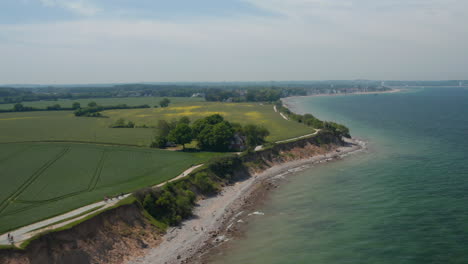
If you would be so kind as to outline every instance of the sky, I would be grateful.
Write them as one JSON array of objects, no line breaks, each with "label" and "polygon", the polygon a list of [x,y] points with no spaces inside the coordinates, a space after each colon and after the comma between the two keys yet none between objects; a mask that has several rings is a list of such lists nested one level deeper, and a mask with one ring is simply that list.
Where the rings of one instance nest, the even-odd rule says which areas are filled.
[{"label": "sky", "polygon": [[184,0],[0,0],[0,84],[74,84],[97,83],[197,81],[344,80],[359,79],[388,80],[449,80],[468,79],[468,0]]}]

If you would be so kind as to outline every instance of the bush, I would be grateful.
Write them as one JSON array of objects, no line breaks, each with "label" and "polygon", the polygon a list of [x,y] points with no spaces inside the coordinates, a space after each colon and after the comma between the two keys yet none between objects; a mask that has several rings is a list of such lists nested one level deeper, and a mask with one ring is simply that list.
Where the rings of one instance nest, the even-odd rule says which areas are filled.
[{"label": "bush", "polygon": [[167,137],[163,136],[156,136],[153,142],[151,143],[150,147],[155,148],[165,148],[168,141],[167,142]]},{"label": "bush", "polygon": [[216,183],[212,180],[206,172],[197,172],[193,178],[193,183],[196,188],[203,194],[206,195],[210,195],[214,194],[218,192],[218,187]]},{"label": "bush", "polygon": [[241,166],[242,164],[242,160],[236,155],[237,156],[221,157],[216,158],[209,162],[208,167],[209,170],[222,179],[231,180],[235,170]]}]

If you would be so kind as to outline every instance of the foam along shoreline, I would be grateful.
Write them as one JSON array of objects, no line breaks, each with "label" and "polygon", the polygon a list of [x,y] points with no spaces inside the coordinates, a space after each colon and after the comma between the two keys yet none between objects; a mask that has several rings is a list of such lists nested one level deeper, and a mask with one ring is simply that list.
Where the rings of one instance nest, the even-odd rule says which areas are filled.
[{"label": "foam along shoreline", "polygon": [[181,226],[168,229],[166,234],[162,237],[162,241],[157,247],[149,249],[143,256],[130,260],[126,264],[149,264],[202,263],[203,255],[209,253],[210,249],[215,248],[232,237],[232,232],[237,224],[242,224],[242,218],[252,214],[262,214],[258,212],[245,211],[247,207],[260,199],[255,191],[266,182],[280,178],[299,170],[304,166],[337,160],[366,148],[365,142],[354,139],[346,139],[347,145],[333,149],[326,154],[314,156],[306,159],[298,160],[276,165],[243,181],[238,182],[233,185],[225,187],[219,195],[200,201],[194,211],[194,217],[183,222]]}]

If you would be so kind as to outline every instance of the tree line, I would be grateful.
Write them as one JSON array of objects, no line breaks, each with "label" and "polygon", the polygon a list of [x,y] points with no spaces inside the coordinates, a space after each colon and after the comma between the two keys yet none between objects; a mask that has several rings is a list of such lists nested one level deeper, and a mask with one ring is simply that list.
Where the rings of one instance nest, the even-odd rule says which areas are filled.
[{"label": "tree line", "polygon": [[150,108],[150,106],[146,104],[134,106],[129,106],[125,104],[121,104],[106,106],[101,106],[96,103],[95,101],[88,103],[87,107],[83,107],[83,108],[77,103],[74,114],[76,115],[74,116],[96,117],[100,117],[103,115],[99,112],[106,110],[123,109],[135,109],[146,108]]},{"label": "tree line", "polygon": [[281,98],[289,96],[303,95],[325,93],[347,93],[359,91],[368,91],[389,90],[380,86],[380,82],[375,81],[357,80],[355,81],[328,81],[306,82],[267,82],[245,83],[201,83],[185,84],[181,83],[177,84],[127,84],[104,86],[96,86],[58,87],[54,86],[30,88],[0,87],[0,103],[19,103],[23,102],[45,100],[98,98],[133,97],[143,97],[147,96],[160,97],[190,97],[195,94],[201,95],[209,101],[255,102],[273,102]]},{"label": "tree line", "polygon": [[281,101],[277,101],[275,105],[277,110],[282,113],[288,116],[292,120],[314,128],[319,129],[328,130],[334,133],[335,135],[350,138],[350,133],[349,128],[343,125],[334,122],[326,121],[322,121],[317,118],[311,114],[306,114],[302,115],[294,113],[284,106]]}]

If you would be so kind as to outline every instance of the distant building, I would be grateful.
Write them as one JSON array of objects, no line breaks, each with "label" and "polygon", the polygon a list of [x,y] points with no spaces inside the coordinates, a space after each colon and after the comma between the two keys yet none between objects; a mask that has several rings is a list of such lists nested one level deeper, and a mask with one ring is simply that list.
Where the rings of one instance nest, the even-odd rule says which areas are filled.
[{"label": "distant building", "polygon": [[205,94],[204,93],[195,93],[190,97],[203,97],[201,98],[205,97]]}]

